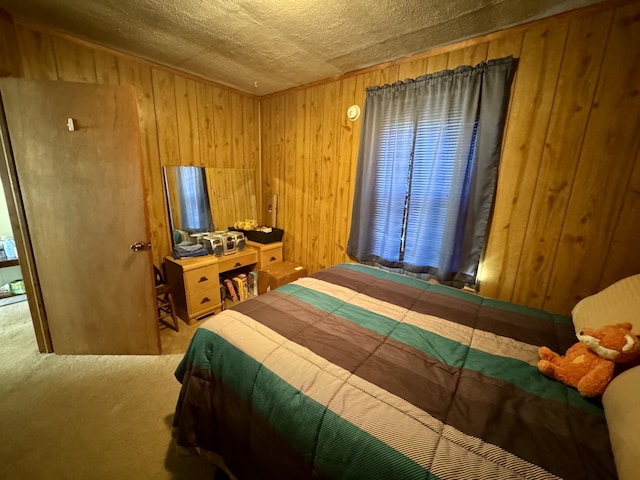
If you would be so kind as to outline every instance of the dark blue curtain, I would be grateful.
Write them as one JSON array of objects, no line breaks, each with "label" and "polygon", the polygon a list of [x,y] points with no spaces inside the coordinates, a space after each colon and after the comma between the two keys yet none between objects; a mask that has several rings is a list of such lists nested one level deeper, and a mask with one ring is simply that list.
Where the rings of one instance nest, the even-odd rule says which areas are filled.
[{"label": "dark blue curtain", "polygon": [[515,59],[510,57],[482,63],[474,67],[466,66],[380,87],[367,88],[358,162],[352,220],[347,252],[351,257],[363,262],[376,264],[416,276],[437,278],[440,282],[458,285],[474,285],[479,261],[483,251],[495,190],[501,143],[515,65]]}]

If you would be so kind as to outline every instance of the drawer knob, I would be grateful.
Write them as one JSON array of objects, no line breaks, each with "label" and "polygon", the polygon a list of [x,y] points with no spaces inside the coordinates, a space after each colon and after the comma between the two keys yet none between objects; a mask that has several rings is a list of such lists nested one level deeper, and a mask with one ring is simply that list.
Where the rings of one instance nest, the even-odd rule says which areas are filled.
[{"label": "drawer knob", "polygon": [[243,265],[239,262],[235,262],[237,263],[233,266],[235,267],[239,267]]},{"label": "drawer knob", "polygon": [[200,283],[208,281],[208,278],[206,276],[202,276],[199,280],[198,282]]},{"label": "drawer knob", "polygon": [[272,256],[270,259],[270,261],[275,261],[276,259],[276,258]]},{"label": "drawer knob", "polygon": [[201,304],[207,303],[207,302],[211,301],[208,297],[205,297],[201,300]]}]

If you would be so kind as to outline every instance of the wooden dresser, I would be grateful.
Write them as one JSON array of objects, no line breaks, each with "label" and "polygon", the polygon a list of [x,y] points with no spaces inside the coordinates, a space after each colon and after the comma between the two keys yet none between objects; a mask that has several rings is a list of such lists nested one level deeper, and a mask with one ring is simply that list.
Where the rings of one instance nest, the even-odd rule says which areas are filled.
[{"label": "wooden dresser", "polygon": [[283,242],[264,244],[247,241],[247,247],[243,250],[234,254],[217,257],[212,255],[181,259],[175,259],[171,256],[165,257],[165,268],[167,280],[171,286],[177,315],[188,324],[194,324],[199,318],[220,312],[222,308],[220,281],[221,276],[227,277],[236,271],[241,272],[267,270],[272,265],[283,261]]},{"label": "wooden dresser", "polygon": [[165,268],[168,282],[171,286],[177,315],[188,324],[194,324],[198,318],[220,312],[222,308],[220,292],[220,274],[238,269],[246,268],[252,270],[258,262],[259,256],[259,250],[248,245],[248,248],[234,254],[217,257],[211,255],[181,259],[175,259],[171,256],[165,257]]}]

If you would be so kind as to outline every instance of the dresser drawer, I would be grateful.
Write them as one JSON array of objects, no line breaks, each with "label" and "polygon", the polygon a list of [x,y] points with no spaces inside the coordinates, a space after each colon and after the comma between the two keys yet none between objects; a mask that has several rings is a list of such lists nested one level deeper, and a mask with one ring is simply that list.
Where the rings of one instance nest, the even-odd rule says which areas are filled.
[{"label": "dresser drawer", "polygon": [[281,245],[276,247],[268,250],[261,250],[258,264],[259,262],[259,270],[264,270],[268,269],[271,264],[283,261],[283,257]]},{"label": "dresser drawer", "polygon": [[215,289],[198,289],[189,293],[187,298],[189,313],[191,317],[196,317],[214,310],[220,306],[220,292],[219,287]]},{"label": "dresser drawer", "polygon": [[218,263],[218,270],[220,273],[224,272],[249,265],[255,264],[258,260],[258,256],[256,251],[252,249],[247,249],[243,251],[236,253],[232,255],[227,258],[221,257]]},{"label": "dresser drawer", "polygon": [[219,284],[218,277],[218,267],[215,265],[210,265],[187,271],[184,274],[186,292],[193,292],[197,290],[213,290],[217,289]]}]

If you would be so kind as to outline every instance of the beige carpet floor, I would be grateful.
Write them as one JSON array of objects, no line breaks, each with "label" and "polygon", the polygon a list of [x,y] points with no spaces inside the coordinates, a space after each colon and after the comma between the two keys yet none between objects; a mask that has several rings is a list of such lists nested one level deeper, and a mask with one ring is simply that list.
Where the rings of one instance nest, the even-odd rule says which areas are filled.
[{"label": "beige carpet floor", "polygon": [[214,469],[200,458],[178,454],[172,441],[170,426],[180,386],[173,374],[194,328],[181,323],[181,334],[162,331],[163,343],[171,353],[159,356],[67,356],[38,353],[27,301],[0,307],[0,478],[7,480],[71,479],[114,480],[213,479]]}]

